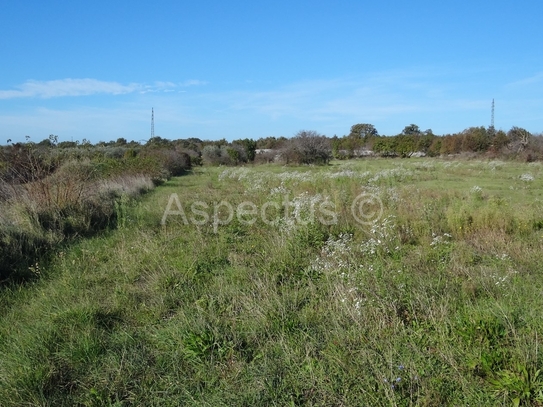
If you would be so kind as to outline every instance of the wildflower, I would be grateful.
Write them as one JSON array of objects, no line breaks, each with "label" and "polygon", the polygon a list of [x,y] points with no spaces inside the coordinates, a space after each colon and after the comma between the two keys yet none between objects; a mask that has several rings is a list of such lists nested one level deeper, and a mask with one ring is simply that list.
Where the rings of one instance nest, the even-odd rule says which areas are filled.
[{"label": "wildflower", "polygon": [[534,177],[531,173],[525,173],[520,176],[520,179],[527,182],[534,181],[535,178]]}]

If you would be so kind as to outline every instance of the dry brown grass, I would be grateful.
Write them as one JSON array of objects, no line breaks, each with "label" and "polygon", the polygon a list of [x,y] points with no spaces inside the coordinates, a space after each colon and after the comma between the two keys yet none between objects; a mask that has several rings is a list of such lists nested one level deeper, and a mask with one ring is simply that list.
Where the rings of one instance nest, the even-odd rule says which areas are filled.
[{"label": "dry brown grass", "polygon": [[0,272],[4,275],[28,260],[32,261],[41,251],[74,237],[88,235],[115,223],[123,205],[127,205],[132,199],[155,187],[149,176],[134,174],[119,176],[109,179],[99,179],[89,160],[82,162],[68,162],[50,176],[23,184],[15,185],[4,184],[4,199],[0,204],[0,254],[5,265]]}]

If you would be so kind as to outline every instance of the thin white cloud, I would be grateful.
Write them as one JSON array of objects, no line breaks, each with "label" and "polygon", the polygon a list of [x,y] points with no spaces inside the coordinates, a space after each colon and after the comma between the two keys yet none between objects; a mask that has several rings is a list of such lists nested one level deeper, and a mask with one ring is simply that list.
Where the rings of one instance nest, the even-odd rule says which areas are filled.
[{"label": "thin white cloud", "polygon": [[179,85],[183,87],[208,85],[207,84],[209,83],[206,81],[199,80],[195,79],[191,79],[193,80],[188,80],[181,83]]},{"label": "thin white cloud", "polygon": [[176,87],[176,84],[172,82],[158,81],[155,82],[155,87],[159,89],[167,89]]},{"label": "thin white cloud", "polygon": [[40,81],[30,80],[21,85],[17,86],[15,90],[0,90],[0,99],[25,98],[50,98],[68,96],[83,96],[97,94],[111,94],[116,95],[130,93],[140,89],[142,85],[136,84],[123,85],[116,82],[109,82],[92,79],[74,79],[68,78],[64,79],[47,81]]},{"label": "thin white cloud", "polygon": [[72,96],[85,96],[99,94],[106,94],[115,95],[126,94],[136,92],[142,93],[157,92],[172,92],[175,88],[180,87],[203,85],[208,82],[197,80],[188,80],[180,84],[176,84],[172,82],[158,81],[151,85],[132,83],[126,85],[116,82],[111,82],[88,78],[82,79],[76,79],[69,78],[60,80],[43,81],[29,80],[11,90],[0,90],[0,99],[27,98],[40,98],[45,99],[50,98]]}]

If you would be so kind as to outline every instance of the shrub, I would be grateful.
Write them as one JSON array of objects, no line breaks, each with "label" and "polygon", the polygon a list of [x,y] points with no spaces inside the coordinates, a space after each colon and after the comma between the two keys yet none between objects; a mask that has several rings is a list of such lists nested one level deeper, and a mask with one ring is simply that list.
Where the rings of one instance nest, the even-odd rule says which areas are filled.
[{"label": "shrub", "polygon": [[177,176],[181,175],[191,168],[191,157],[187,153],[169,149],[154,149],[142,152],[141,157],[155,160],[161,164],[164,169],[168,172],[169,176]]},{"label": "shrub", "polygon": [[119,212],[117,202],[135,197],[153,187],[152,175],[157,169],[154,163],[142,158],[127,160],[107,160],[99,162],[93,162],[89,160],[76,161],[72,160],[65,163],[49,176],[19,185],[0,184],[4,187],[4,202],[0,202],[0,281],[11,276],[15,270],[28,270],[28,265],[43,252],[70,238],[89,235],[114,224]]},{"label": "shrub", "polygon": [[216,145],[208,145],[203,148],[202,153],[202,159],[205,164],[214,165],[228,165],[237,164],[240,158],[240,154],[239,150],[233,147],[228,147],[224,145],[220,147]]},{"label": "shrub", "polygon": [[3,165],[0,166],[0,178],[4,181],[10,183],[24,183],[34,181],[45,177],[50,174],[56,169],[58,162],[52,160],[52,156],[49,148],[38,146],[32,143],[18,143],[13,145],[0,148],[0,161]]},{"label": "shrub", "polygon": [[297,133],[287,144],[281,153],[287,163],[306,164],[313,164],[324,165],[328,163],[332,157],[331,145],[329,139],[315,131],[310,131],[302,130]]},{"label": "shrub", "polygon": [[221,160],[221,152],[220,147],[213,145],[208,145],[203,148],[202,153],[202,158],[204,163],[206,164],[215,165],[219,165]]},{"label": "shrub", "polygon": [[97,173],[97,178],[107,178],[116,177],[124,175],[143,175],[152,179],[156,184],[160,184],[164,179],[168,178],[169,174],[167,170],[165,169],[157,156],[145,156],[140,154],[140,156],[118,159],[109,159],[101,158],[93,161],[93,165]]}]

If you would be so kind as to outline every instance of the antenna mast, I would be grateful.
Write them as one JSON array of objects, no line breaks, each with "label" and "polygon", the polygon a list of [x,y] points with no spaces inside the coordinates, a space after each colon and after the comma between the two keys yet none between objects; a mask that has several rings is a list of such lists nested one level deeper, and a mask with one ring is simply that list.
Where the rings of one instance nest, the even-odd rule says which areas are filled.
[{"label": "antenna mast", "polygon": [[494,115],[495,107],[494,98],[492,101],[491,118],[491,128],[494,129]]},{"label": "antenna mast", "polygon": [[154,136],[154,108],[152,108],[151,126],[151,138],[155,137]]}]

